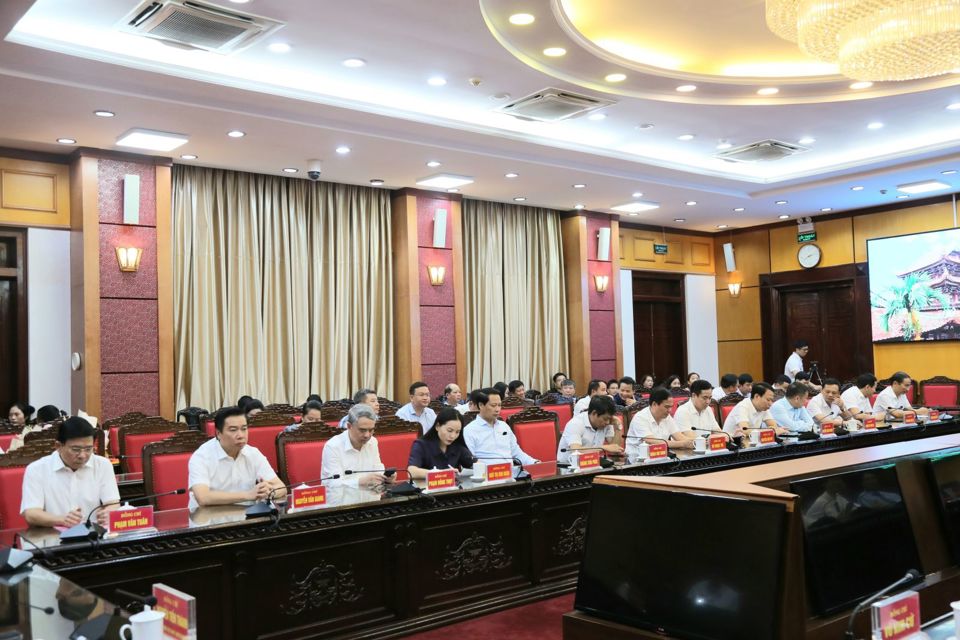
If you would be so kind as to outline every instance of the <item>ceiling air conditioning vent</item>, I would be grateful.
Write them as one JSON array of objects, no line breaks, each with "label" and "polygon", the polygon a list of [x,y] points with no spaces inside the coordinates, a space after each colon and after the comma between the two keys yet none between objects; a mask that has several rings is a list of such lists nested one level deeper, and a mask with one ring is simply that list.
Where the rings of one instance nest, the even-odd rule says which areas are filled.
[{"label": "ceiling air conditioning vent", "polygon": [[727,161],[742,162],[765,162],[774,161],[810,150],[806,147],[769,139],[733,148],[718,153],[714,156]]},{"label": "ceiling air conditioning vent", "polygon": [[615,104],[614,101],[569,92],[553,88],[547,88],[499,108],[498,111],[527,121],[554,122],[578,116],[588,112]]},{"label": "ceiling air conditioning vent", "polygon": [[190,0],[161,0],[143,2],[121,22],[120,30],[156,39],[165,43],[184,48],[205,50],[222,54],[228,54],[240,51],[284,26],[281,22],[255,15],[238,13],[227,9]]}]

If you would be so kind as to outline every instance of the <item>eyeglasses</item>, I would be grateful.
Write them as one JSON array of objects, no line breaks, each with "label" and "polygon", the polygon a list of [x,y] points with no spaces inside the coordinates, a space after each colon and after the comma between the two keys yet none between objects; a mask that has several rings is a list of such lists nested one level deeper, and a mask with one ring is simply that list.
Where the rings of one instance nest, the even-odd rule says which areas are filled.
[{"label": "eyeglasses", "polygon": [[87,453],[92,453],[94,450],[94,446],[87,446],[83,447],[77,446],[71,446],[67,447],[68,451],[76,455]]}]

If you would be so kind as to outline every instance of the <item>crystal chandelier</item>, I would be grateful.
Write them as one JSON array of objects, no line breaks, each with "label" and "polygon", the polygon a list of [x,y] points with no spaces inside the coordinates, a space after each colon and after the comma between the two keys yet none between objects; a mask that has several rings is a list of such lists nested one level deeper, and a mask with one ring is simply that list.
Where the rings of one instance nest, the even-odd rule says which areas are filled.
[{"label": "crystal chandelier", "polygon": [[821,61],[836,64],[843,75],[862,81],[896,81],[932,77],[960,69],[960,0],[766,0],[766,19],[769,30],[780,37],[797,43],[803,52]]}]

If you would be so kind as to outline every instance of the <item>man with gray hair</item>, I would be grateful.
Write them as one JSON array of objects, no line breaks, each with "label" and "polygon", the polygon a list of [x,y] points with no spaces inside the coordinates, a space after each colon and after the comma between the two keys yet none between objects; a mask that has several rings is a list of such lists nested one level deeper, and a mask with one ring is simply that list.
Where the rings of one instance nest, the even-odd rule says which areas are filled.
[{"label": "man with gray hair", "polygon": [[[385,470],[379,454],[377,441],[374,436],[377,414],[369,404],[360,403],[352,406],[346,418],[347,430],[329,439],[322,450],[321,461],[321,477],[330,478],[335,475],[339,475],[341,484],[370,488],[378,485],[394,483],[396,474],[387,476],[375,470]],[[364,471],[365,473],[347,475],[346,471]]]},{"label": "man with gray hair", "polygon": [[[359,404],[365,404],[370,406],[373,410],[375,414],[379,415],[379,402],[376,390],[368,388],[362,388],[354,394],[352,398],[354,405]],[[347,429],[348,426],[347,421],[348,416],[344,416],[340,421],[338,425],[339,429]]]}]

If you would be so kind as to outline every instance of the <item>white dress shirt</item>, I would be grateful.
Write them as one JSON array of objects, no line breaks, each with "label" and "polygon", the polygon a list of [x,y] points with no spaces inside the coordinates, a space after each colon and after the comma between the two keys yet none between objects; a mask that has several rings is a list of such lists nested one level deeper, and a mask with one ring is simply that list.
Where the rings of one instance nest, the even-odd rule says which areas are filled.
[{"label": "white dress shirt", "polygon": [[248,444],[242,447],[236,459],[230,457],[221,445],[218,439],[213,438],[200,446],[192,455],[188,464],[189,473],[188,484],[190,490],[189,509],[194,511],[199,505],[192,490],[195,485],[205,485],[212,491],[241,492],[250,491],[256,487],[258,480],[268,481],[277,477],[268,460],[257,448]]},{"label": "white dress shirt", "polygon": [[515,435],[505,422],[498,420],[492,425],[478,416],[475,420],[466,426],[463,431],[465,443],[474,456],[488,465],[491,461],[484,458],[493,458],[505,460],[517,458],[523,465],[537,463],[536,459],[526,453],[520,448]]},{"label": "white dress shirt", "polygon": [[720,428],[715,416],[713,409],[708,405],[703,411],[698,412],[695,407],[692,400],[688,400],[678,408],[673,417],[678,427],[682,431],[699,430],[703,431],[718,430]]},{"label": "white dress shirt", "polygon": [[627,442],[625,449],[628,455],[635,456],[639,447],[647,437],[669,440],[671,435],[681,431],[674,419],[668,414],[661,422],[656,422],[652,415],[650,407],[646,407],[635,415],[630,423]]},{"label": "white dress shirt", "polygon": [[573,410],[573,415],[576,416],[582,413],[587,411],[590,402],[593,396],[587,396],[582,398],[575,403]]},{"label": "white dress shirt", "polygon": [[[715,387],[712,392],[712,399],[718,402],[724,398],[729,394],[720,387]],[[737,391],[735,388],[731,393],[736,393]]]},{"label": "white dress shirt", "polygon": [[906,393],[898,396],[895,393],[892,386],[888,386],[878,394],[874,408],[878,412],[885,412],[890,409],[907,411],[912,409]]},{"label": "white dress shirt", "polygon": [[610,439],[614,438],[614,429],[611,424],[599,431],[591,425],[588,413],[581,413],[568,422],[565,427],[558,446],[557,459],[558,463],[569,463],[569,451],[562,451],[572,445],[577,445],[587,448],[600,448]]},{"label": "white dress shirt", "polygon": [[456,406],[455,409],[462,415],[466,413],[470,410],[469,408],[469,404],[467,403],[463,403]]},{"label": "white dress shirt", "polygon": [[321,461],[321,477],[328,478],[334,475],[340,475],[339,483],[352,486],[357,485],[362,476],[370,474],[353,474],[347,475],[344,471],[375,470],[382,470],[386,468],[381,460],[376,438],[372,437],[358,451],[353,445],[349,437],[349,432],[345,431],[329,439],[322,450]]},{"label": "white dress shirt", "polygon": [[396,412],[397,417],[403,420],[420,423],[423,433],[426,433],[429,429],[433,427],[436,420],[436,413],[430,407],[425,407],[419,416],[415,412],[412,403],[407,403]]},{"label": "white dress shirt", "polygon": [[841,399],[846,407],[855,413],[859,412],[871,414],[875,411],[871,405],[870,398],[864,395],[857,386],[852,386],[841,394]]},{"label": "white dress shirt", "polygon": [[797,373],[803,371],[803,359],[794,351],[788,358],[785,364],[784,371],[784,375],[790,378],[791,382],[793,382]]},{"label": "white dress shirt", "polygon": [[821,392],[808,400],[806,407],[807,412],[815,419],[818,415],[830,417],[841,417],[841,410],[837,404],[828,404]]},{"label": "white dress shirt", "polygon": [[24,474],[22,487],[21,514],[28,509],[40,509],[52,515],[64,515],[79,507],[84,518],[99,505],[119,502],[119,492],[112,464],[103,456],[91,455],[85,465],[74,471],[65,465],[57,450],[50,454],[28,465]]},{"label": "white dress shirt", "polygon": [[765,420],[773,420],[769,411],[758,411],[754,406],[751,398],[746,398],[735,406],[726,419],[723,426],[723,430],[731,435],[735,435],[739,424],[742,422],[748,422],[748,429],[755,429],[765,427]]}]

